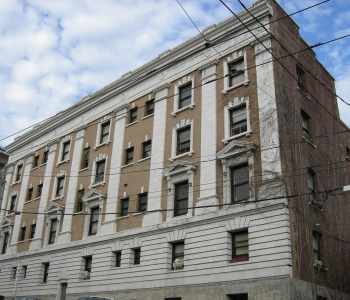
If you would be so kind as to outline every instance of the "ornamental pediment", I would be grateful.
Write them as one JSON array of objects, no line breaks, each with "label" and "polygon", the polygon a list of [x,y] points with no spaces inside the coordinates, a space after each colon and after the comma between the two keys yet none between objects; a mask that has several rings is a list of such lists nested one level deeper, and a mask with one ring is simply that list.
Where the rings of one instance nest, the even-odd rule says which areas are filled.
[{"label": "ornamental pediment", "polygon": [[49,213],[55,214],[53,213],[63,212],[64,208],[64,206],[56,202],[52,201],[51,200],[47,207],[46,212],[46,213],[51,214]]},{"label": "ornamental pediment", "polygon": [[175,175],[179,173],[191,171],[195,171],[196,170],[196,166],[194,166],[192,162],[188,161],[176,161],[172,163],[166,171],[165,174],[166,177]]},{"label": "ornamental pediment", "polygon": [[227,144],[224,148],[217,153],[217,158],[220,159],[225,159],[236,156],[246,153],[255,151],[257,147],[257,145],[249,142],[233,140]]},{"label": "ornamental pediment", "polygon": [[106,198],[106,194],[105,193],[101,193],[94,189],[90,190],[83,198],[83,201],[86,202],[103,198]]}]

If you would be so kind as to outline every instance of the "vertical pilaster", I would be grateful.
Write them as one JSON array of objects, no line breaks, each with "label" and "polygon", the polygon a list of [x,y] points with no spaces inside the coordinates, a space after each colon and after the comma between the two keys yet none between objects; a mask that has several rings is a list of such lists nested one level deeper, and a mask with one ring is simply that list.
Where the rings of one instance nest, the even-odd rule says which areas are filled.
[{"label": "vertical pilaster", "polygon": [[42,193],[40,200],[36,224],[36,230],[34,238],[31,243],[31,250],[39,249],[42,247],[42,243],[44,236],[43,237],[45,222],[45,215],[43,214],[45,211],[49,200],[49,196],[50,184],[52,179],[53,169],[55,165],[55,158],[57,149],[57,145],[55,144],[50,146],[49,151],[48,160],[46,165]]},{"label": "vertical pilaster", "polygon": [[6,214],[6,209],[8,208],[8,204],[9,192],[12,180],[12,178],[14,171],[14,167],[12,166],[10,167],[8,167],[6,171],[5,184],[2,200],[1,205],[0,220],[0,224],[2,223]]},{"label": "vertical pilaster", "polygon": [[[16,211],[23,211],[24,204],[28,187],[31,171],[33,159],[33,157],[30,157],[25,160],[24,164],[24,168],[22,176],[20,191],[18,202],[16,207]],[[20,226],[21,226],[22,215],[21,213],[15,215],[15,220],[13,229],[13,233],[11,239],[10,252],[12,253],[16,253],[16,245],[17,245]]]},{"label": "vertical pilaster", "polygon": [[[149,178],[148,199],[148,211],[157,210],[161,209],[161,195],[163,176],[165,146],[165,144],[167,109],[167,105],[168,87],[163,87],[155,92],[155,104],[153,129],[151,158]],[[160,212],[146,213],[143,219],[143,226],[148,226],[162,223],[162,213]]]},{"label": "vertical pilaster", "polygon": [[[214,205],[218,205],[217,190],[216,156],[217,148],[217,109],[216,105],[217,101],[216,74],[216,64],[212,64],[202,68],[202,87],[201,118],[201,152],[200,175],[200,186],[205,188],[200,189],[200,197],[197,202],[196,206]],[[217,210],[216,206],[211,208],[197,208],[194,214],[198,215]]]},{"label": "vertical pilaster", "polygon": [[67,199],[66,199],[63,222],[61,232],[59,233],[57,242],[62,243],[71,242],[72,220],[72,215],[74,212],[75,203],[77,192],[78,178],[80,167],[82,153],[85,133],[85,128],[76,133],[74,144],[74,148],[71,165],[71,169],[69,178],[67,194]]},{"label": "vertical pilaster", "polygon": [[[124,137],[126,121],[127,113],[127,107],[125,106],[116,111],[116,116],[114,132],[113,141],[112,153],[111,158],[109,174],[108,191],[106,203],[106,212],[117,212],[118,206],[118,194],[120,182],[121,170],[123,154]],[[115,233],[116,229],[116,215],[112,214],[105,214],[105,220],[101,227],[101,233],[102,235]]]}]

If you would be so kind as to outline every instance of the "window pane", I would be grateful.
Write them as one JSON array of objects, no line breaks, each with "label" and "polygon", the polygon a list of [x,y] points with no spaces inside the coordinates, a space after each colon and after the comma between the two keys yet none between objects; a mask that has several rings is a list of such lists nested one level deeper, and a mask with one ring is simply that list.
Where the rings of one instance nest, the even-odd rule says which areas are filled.
[{"label": "window pane", "polygon": [[190,81],[189,83],[179,88],[179,99],[178,108],[180,109],[187,106],[191,104],[192,90],[192,84]]},{"label": "window pane", "polygon": [[249,199],[250,195],[249,174],[249,168],[247,164],[236,167],[232,167],[231,170],[231,192],[232,202],[241,201]]},{"label": "window pane", "polygon": [[186,180],[185,182],[179,183],[175,185],[175,195],[174,212],[174,216],[177,216],[187,214],[188,208],[188,200],[189,188],[188,183]]},{"label": "window pane", "polygon": [[240,108],[231,109],[230,112],[230,131],[231,129],[230,135],[233,136],[247,131],[247,116],[246,105],[244,104],[239,107]]},{"label": "window pane", "polygon": [[177,155],[188,152],[190,151],[190,147],[191,131],[191,127],[190,126],[177,130]]}]

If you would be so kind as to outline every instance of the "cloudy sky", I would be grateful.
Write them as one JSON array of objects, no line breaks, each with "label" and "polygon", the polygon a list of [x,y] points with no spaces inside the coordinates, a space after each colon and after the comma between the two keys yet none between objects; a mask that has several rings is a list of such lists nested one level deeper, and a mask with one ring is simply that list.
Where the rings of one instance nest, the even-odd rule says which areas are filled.
[{"label": "cloudy sky", "polygon": [[[0,139],[27,126],[54,114],[78,101],[82,97],[102,87],[126,72],[146,62],[165,50],[178,44],[197,33],[174,0],[0,0],[0,89],[2,93],[0,101]],[[329,39],[350,32],[350,7],[349,0],[331,0],[330,2],[295,17],[306,40],[311,44]],[[339,94],[350,100],[350,38],[318,49],[316,54],[336,79]],[[228,12],[215,0],[180,0],[201,29],[229,16]],[[281,4],[289,13],[319,1],[317,0],[279,0]],[[350,107],[340,106],[343,119],[350,125]],[[239,8],[237,0],[226,0],[228,4],[238,12]],[[3,146],[12,140],[8,139],[0,142]],[[243,0],[248,5],[250,0]]]}]

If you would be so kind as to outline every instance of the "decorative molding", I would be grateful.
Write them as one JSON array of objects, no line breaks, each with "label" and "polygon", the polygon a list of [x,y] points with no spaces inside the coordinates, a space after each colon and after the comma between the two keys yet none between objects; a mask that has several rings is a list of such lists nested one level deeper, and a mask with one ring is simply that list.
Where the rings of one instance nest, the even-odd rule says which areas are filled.
[{"label": "decorative molding", "polygon": [[225,226],[227,231],[234,231],[246,228],[249,228],[250,222],[249,216],[240,216],[228,221],[227,221]]},{"label": "decorative molding", "polygon": [[186,234],[184,230],[176,230],[168,233],[166,238],[169,243],[178,241],[185,240],[185,238]]}]

